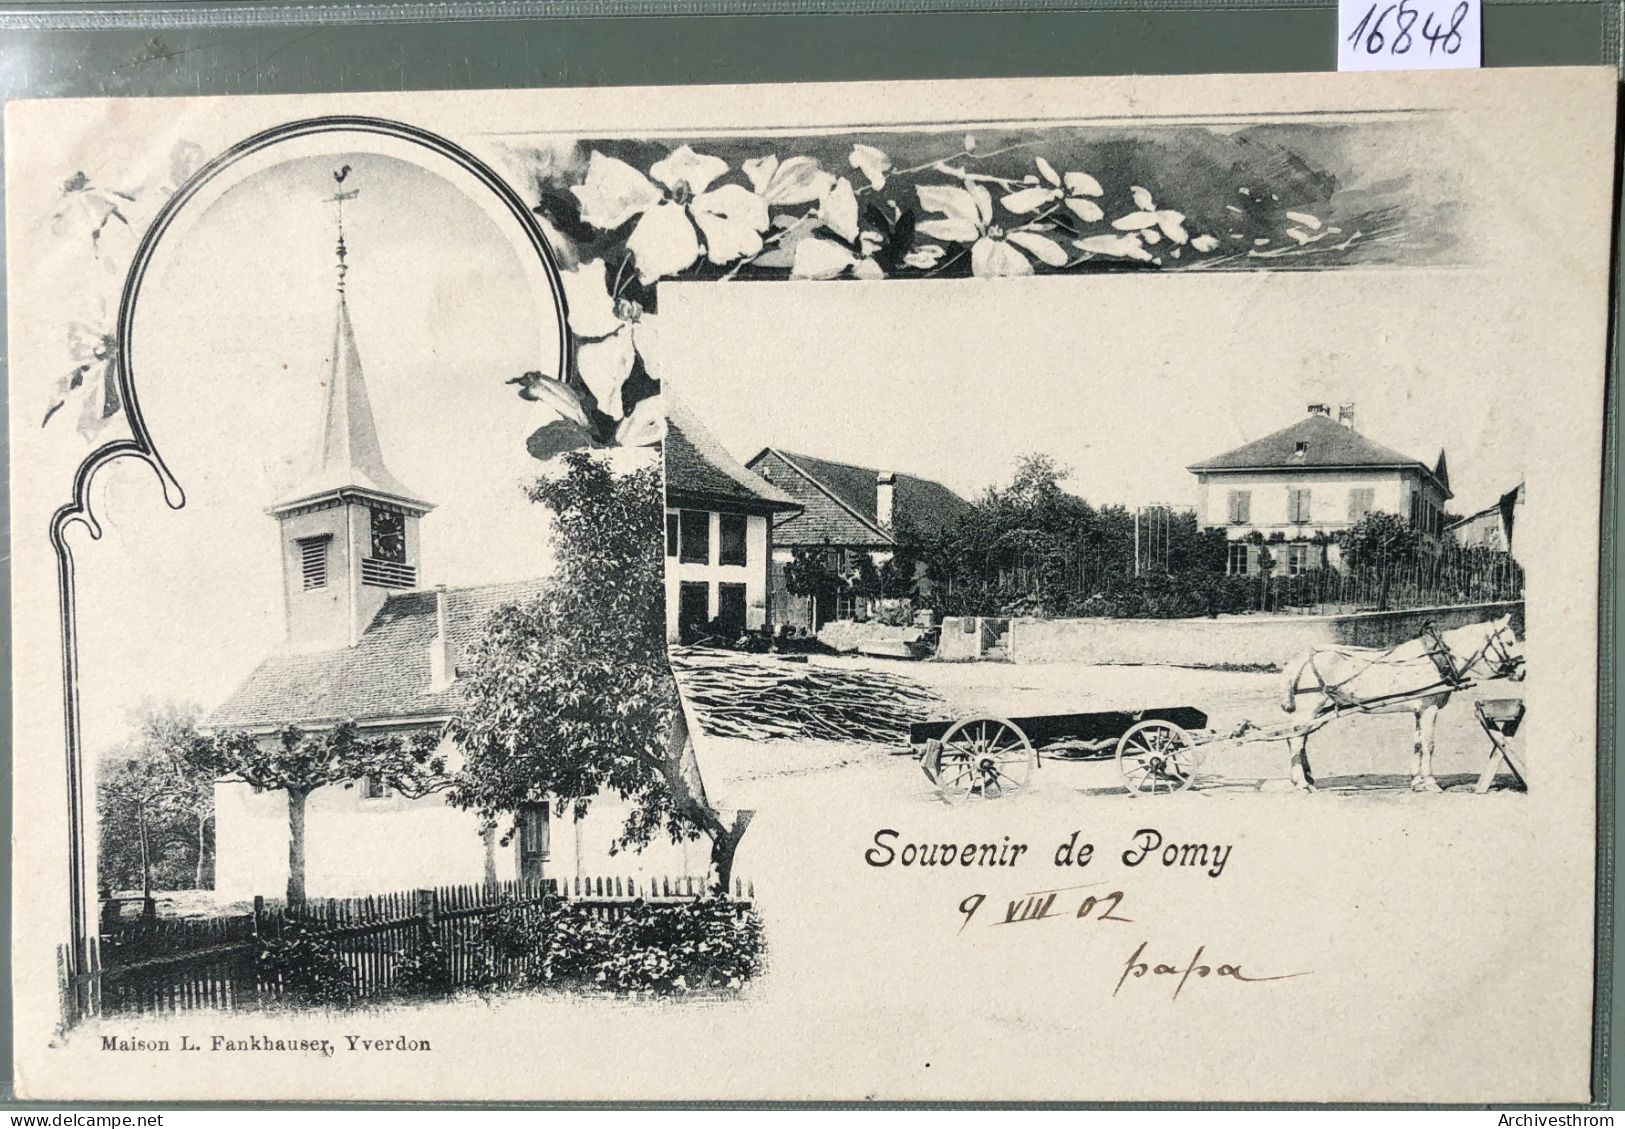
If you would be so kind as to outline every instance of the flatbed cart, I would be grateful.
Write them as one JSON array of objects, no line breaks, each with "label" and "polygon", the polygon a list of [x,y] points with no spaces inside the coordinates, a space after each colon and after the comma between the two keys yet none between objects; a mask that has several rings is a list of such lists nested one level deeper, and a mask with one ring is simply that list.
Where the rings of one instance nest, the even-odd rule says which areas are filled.
[{"label": "flatbed cart", "polygon": [[926,775],[948,799],[978,798],[995,800],[1026,788],[1040,763],[1040,749],[1048,759],[1105,759],[1116,754],[1126,736],[1140,729],[1152,740],[1165,730],[1143,729],[1149,724],[1168,726],[1167,732],[1203,732],[1209,718],[1203,711],[1186,705],[1137,711],[1111,711],[1004,718],[990,715],[912,723],[908,737]]},{"label": "flatbed cart", "polygon": [[[1040,762],[1041,749],[1051,759],[1114,759],[1131,796],[1171,794],[1190,787],[1202,763],[1218,749],[1263,741],[1291,741],[1311,734],[1347,714],[1369,712],[1370,702],[1340,705],[1298,721],[1263,727],[1247,720],[1225,732],[1207,727],[1208,715],[1195,707],[1181,706],[1131,712],[1117,711],[1009,718],[981,714],[956,720],[918,723],[910,727],[910,740],[927,776],[948,799],[999,799],[1027,788]],[[1382,699],[1386,705],[1430,692],[1425,691]]]}]

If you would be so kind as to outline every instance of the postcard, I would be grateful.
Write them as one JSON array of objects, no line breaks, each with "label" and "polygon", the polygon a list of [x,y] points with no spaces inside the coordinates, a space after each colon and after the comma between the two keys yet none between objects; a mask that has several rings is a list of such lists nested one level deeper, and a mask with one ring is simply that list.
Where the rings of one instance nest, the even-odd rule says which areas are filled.
[{"label": "postcard", "polygon": [[1598,586],[1614,156],[1615,76],[1603,68],[1413,74],[1227,76],[12,102],[6,116],[14,653],[13,980],[17,1090],[33,1100],[1586,1102],[1591,1096],[1598,861]]}]

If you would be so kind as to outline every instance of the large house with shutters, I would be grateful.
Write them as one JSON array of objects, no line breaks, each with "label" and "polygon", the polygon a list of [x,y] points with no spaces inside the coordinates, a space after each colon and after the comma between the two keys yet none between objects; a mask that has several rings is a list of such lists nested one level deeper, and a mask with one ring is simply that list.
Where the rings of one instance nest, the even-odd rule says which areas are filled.
[{"label": "large house with shutters", "polygon": [[[384,459],[343,287],[341,271],[331,368],[326,375],[317,451],[306,477],[265,511],[277,526],[286,639],[203,721],[206,732],[244,731],[270,742],[290,726],[313,734],[353,720],[367,737],[438,731],[459,706],[459,663],[495,609],[538,594],[542,580],[464,586],[424,585],[419,530],[435,506],[392,474]],[[505,844],[475,814],[450,807],[442,793],[413,799],[392,792],[376,780],[316,789],[306,803],[306,891],[311,896],[358,896],[415,888],[526,878],[704,876],[709,858],[703,844],[656,843],[640,854],[610,857],[625,814],[618,801],[595,801],[583,820],[557,820],[543,803],[517,813],[518,832]],[[229,777],[216,783],[216,889],[228,901],[281,893],[287,882],[289,824],[288,796]],[[440,751],[455,770],[458,751],[448,742]]]},{"label": "large house with shutters", "polygon": [[[1354,430],[1352,405],[1343,405],[1334,420],[1329,404],[1316,404],[1296,423],[1237,448],[1189,465],[1198,483],[1197,519],[1201,527],[1223,527],[1229,539],[1229,572],[1251,574],[1260,571],[1262,550],[1270,552],[1277,575],[1293,575],[1339,562],[1333,536],[1375,510],[1392,513],[1406,519],[1418,531],[1424,551],[1438,551],[1443,539],[1445,508],[1452,496],[1444,451],[1430,464],[1385,447]],[[1261,546],[1260,541],[1285,543]]]},{"label": "large house with shutters", "polygon": [[[892,557],[906,532],[928,538],[950,527],[973,509],[971,504],[938,482],[913,475],[849,464],[767,447],[748,460],[745,466],[793,499],[801,508],[778,518],[773,530],[774,556],[772,609],[774,621],[815,629],[828,619],[865,614],[868,597],[856,596],[837,601],[835,607],[819,607],[809,598],[788,592],[784,570],[796,550],[828,552],[833,568],[850,573],[861,553],[878,566]],[[913,582],[916,594],[922,592],[929,584],[922,569]]]},{"label": "large house with shutters", "polygon": [[774,552],[774,517],[801,512],[798,501],[734,460],[680,401],[667,395],[667,436],[664,445],[666,506],[665,521],[667,636],[670,641],[684,641],[713,631],[733,636],[771,626],[769,571]]}]

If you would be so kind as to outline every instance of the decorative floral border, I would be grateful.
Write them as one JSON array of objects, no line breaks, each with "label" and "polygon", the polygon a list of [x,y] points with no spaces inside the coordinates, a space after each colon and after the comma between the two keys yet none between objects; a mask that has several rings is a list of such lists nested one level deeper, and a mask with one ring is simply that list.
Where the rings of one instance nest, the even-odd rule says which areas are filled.
[{"label": "decorative floral border", "polygon": [[[1238,131],[1192,126],[1074,126],[976,133],[879,133],[676,141],[549,139],[509,147],[509,164],[532,185],[535,211],[561,264],[573,350],[569,372],[532,371],[510,378],[522,398],[546,405],[554,417],[529,436],[528,449],[540,460],[574,449],[657,444],[665,431],[656,363],[645,346],[656,323],[660,281],[987,279],[1110,271],[1318,269],[1436,257],[1454,242],[1435,205],[1403,182],[1349,190],[1352,162],[1340,152],[1348,131],[1392,128],[1381,123],[1283,126],[1262,123]],[[181,144],[172,155],[168,177],[132,190],[97,185],[81,172],[65,183],[52,230],[116,273],[149,216],[199,162],[198,147]],[[56,382],[44,421],[78,399],[80,429],[90,436],[119,414],[115,341],[102,315],[68,325],[68,371]],[[1313,158],[1297,151],[1294,139],[1309,139]]]}]

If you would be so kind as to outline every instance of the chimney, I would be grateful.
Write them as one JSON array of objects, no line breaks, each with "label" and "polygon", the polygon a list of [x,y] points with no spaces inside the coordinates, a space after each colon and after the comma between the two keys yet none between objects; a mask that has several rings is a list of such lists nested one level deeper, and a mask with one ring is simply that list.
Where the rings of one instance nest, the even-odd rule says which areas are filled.
[{"label": "chimney", "polygon": [[429,645],[431,675],[430,692],[437,692],[448,688],[455,679],[455,669],[449,633],[448,599],[446,585],[440,584],[435,586],[437,634]]},{"label": "chimney", "polygon": [[1324,416],[1330,419],[1331,413],[1331,409],[1329,405],[1324,403],[1310,403],[1307,408],[1307,411],[1310,416]]},{"label": "chimney", "polygon": [[893,523],[894,492],[896,477],[894,473],[884,470],[877,473],[876,484],[876,522],[883,528],[889,529]]},{"label": "chimney", "polygon": [[1343,426],[1352,430],[1355,414],[1354,410],[1355,406],[1353,402],[1343,403],[1338,406],[1338,422]]}]

